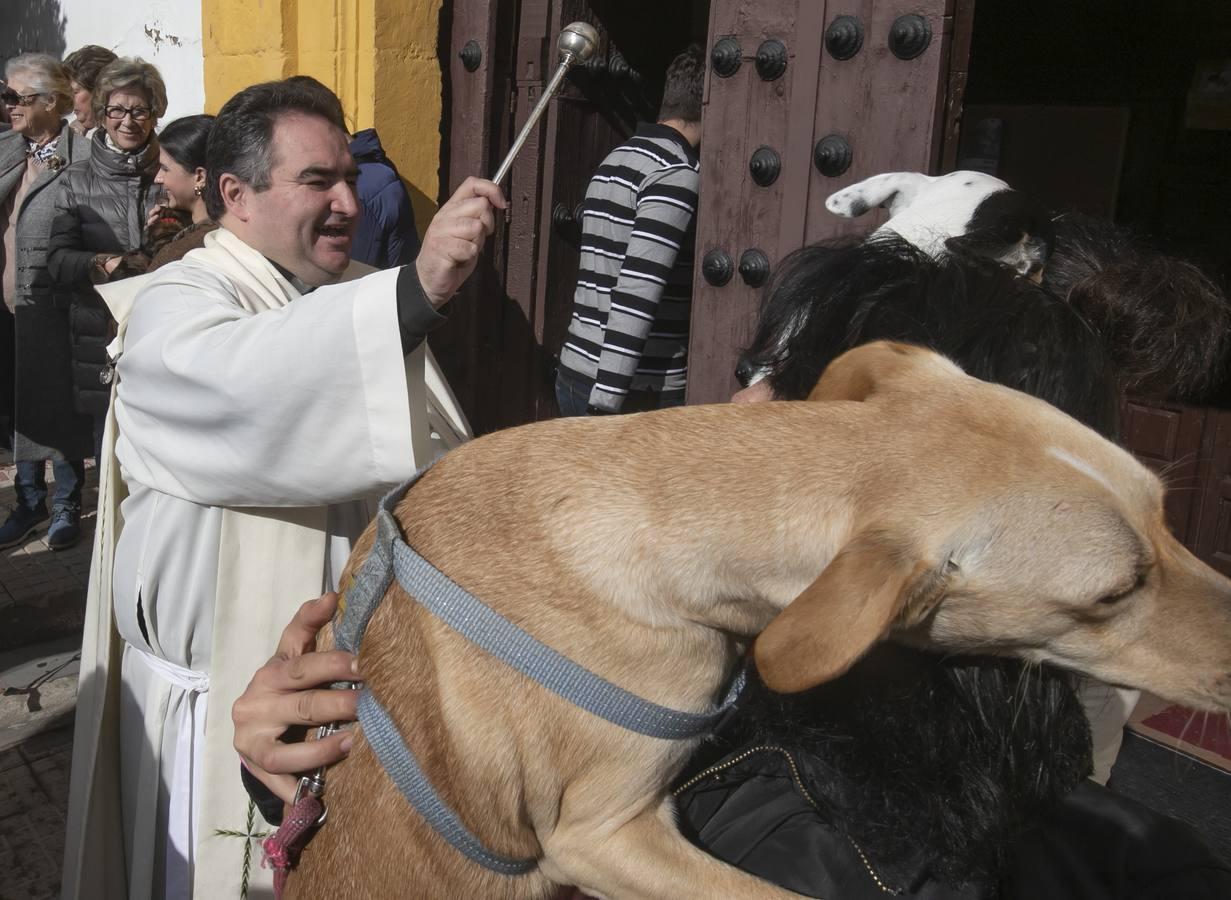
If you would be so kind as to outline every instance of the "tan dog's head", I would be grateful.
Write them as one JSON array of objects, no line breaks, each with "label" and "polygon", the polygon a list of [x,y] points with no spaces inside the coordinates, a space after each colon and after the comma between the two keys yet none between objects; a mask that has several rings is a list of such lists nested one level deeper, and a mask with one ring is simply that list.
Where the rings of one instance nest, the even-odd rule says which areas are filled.
[{"label": "tan dog's head", "polygon": [[948,651],[1010,654],[1034,661],[1049,661],[1115,683],[1138,687],[1204,709],[1231,709],[1231,583],[1184,549],[1165,527],[1162,482],[1128,453],[1037,398],[971,378],[946,359],[921,348],[879,341],[847,352],[826,370],[810,400],[857,401],[882,406],[886,421],[920,438],[902,441],[877,468],[886,484],[861,485],[855,537],[757,639],[754,656],[765,683],[780,691],[798,691],[840,674],[875,641],[888,634]]}]

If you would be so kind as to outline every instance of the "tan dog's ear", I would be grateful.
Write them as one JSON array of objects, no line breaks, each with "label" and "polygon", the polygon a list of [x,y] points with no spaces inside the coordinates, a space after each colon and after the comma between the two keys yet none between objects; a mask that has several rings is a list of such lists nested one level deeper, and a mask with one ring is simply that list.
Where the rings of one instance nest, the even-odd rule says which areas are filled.
[{"label": "tan dog's ear", "polygon": [[754,642],[754,659],[761,678],[771,689],[781,693],[799,692],[841,675],[897,621],[911,624],[923,618],[943,596],[946,585],[943,566],[929,566],[900,541],[883,531],[869,531],[856,537],[830,562],[813,583],[770,623]]},{"label": "tan dog's ear", "polygon": [[915,384],[931,378],[960,376],[964,374],[961,369],[940,354],[920,346],[887,341],[875,341],[849,350],[831,362],[826,368],[807,399],[814,401],[863,401],[879,390],[898,384]]}]

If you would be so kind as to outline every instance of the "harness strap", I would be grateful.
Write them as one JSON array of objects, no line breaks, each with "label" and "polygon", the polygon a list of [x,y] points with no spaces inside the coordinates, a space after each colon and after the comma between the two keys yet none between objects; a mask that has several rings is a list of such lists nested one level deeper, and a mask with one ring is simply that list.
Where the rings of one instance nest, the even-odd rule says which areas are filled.
[{"label": "harness strap", "polygon": [[388,713],[368,690],[364,690],[359,697],[358,711],[365,737],[388,774],[406,799],[436,832],[463,855],[491,870],[504,875],[522,875],[536,868],[536,859],[515,859],[487,850],[467,828],[433,788]]},{"label": "harness strap", "polygon": [[[479,648],[571,703],[615,725],[649,737],[670,740],[688,739],[712,731],[731,710],[747,678],[741,668],[721,705],[711,713],[692,713],[672,709],[642,698],[614,684],[552,649],[456,584],[406,544],[392,510],[426,470],[422,470],[406,484],[383,497],[377,517],[377,538],[371,552],[344,592],[335,629],[336,646],[357,654],[367,625],[394,579],[412,599]],[[473,861],[504,875],[522,874],[534,868],[536,861],[511,859],[486,849],[436,793],[386,710],[366,689],[359,699],[358,716],[365,735],[389,775],[406,799],[445,840]]]},{"label": "harness strap", "polygon": [[678,711],[641,698],[599,676],[547,646],[460,587],[403,542],[393,544],[393,566],[399,585],[423,607],[478,647],[574,705],[627,730],[650,737],[671,740],[687,739],[710,731],[726,707],[705,715]]}]

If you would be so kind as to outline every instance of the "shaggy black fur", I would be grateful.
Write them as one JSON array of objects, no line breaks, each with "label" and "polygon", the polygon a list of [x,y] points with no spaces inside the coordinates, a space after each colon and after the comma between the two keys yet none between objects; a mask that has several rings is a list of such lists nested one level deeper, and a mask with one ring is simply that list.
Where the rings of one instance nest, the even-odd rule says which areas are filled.
[{"label": "shaggy black fur", "polygon": [[1124,390],[1192,402],[1208,402],[1226,394],[1231,333],[1231,304],[1224,292],[1192,264],[1162,253],[1118,225],[1077,214],[1066,214],[1055,219],[1056,248],[1043,271],[1042,284],[1057,296],[1070,302],[1100,333],[1118,370]]},{"label": "shaggy black fur", "polygon": [[793,752],[810,791],[839,831],[854,840],[879,867],[923,867],[947,884],[992,883],[999,875],[1012,840],[1067,794],[1091,771],[1090,738],[1085,716],[1065,674],[1008,659],[946,658],[894,645],[879,646],[840,679],[798,696],[775,695],[753,677],[735,720],[739,742],[775,744]]},{"label": "shaggy black fur", "polygon": [[[836,352],[866,341],[868,315],[888,315],[909,320],[903,329],[924,329],[922,342],[956,358],[991,324],[1003,337],[1014,316],[1035,319],[1022,327],[1042,329],[1037,346],[1015,349],[1022,370],[1080,389],[1080,379],[1071,379],[1074,369],[1090,368],[1098,378],[1109,364],[1122,391],[1196,403],[1226,401],[1231,393],[1231,303],[1224,292],[1192,264],[1162,253],[1112,223],[1073,214],[1058,217],[1043,237],[1051,247],[1039,286],[992,261],[1018,227],[1022,213],[1014,208],[1001,214],[990,211],[981,227],[948,242],[949,254],[937,261],[897,236],[835,241],[803,248],[783,260],[767,287],[765,304],[755,339],[740,360],[741,381],[765,367],[776,394],[798,396]],[[1099,339],[1074,359],[1046,359],[1048,334],[1071,331],[1082,323]],[[967,369],[973,374],[1038,394],[1028,382]],[[1051,401],[1066,411],[1088,399],[1078,396]],[[1058,299],[1081,315],[1072,317],[1055,305]],[[980,319],[980,307],[986,307],[987,322]]]},{"label": "shaggy black fur", "polygon": [[880,337],[926,345],[956,360],[969,374],[1041,397],[1107,435],[1115,435],[1117,408],[1109,364],[1097,334],[1073,309],[1037,285],[986,259],[953,254],[937,261],[895,235],[862,242],[843,241],[805,247],[785,257],[771,278],[755,338],[740,360],[741,379],[763,367],[776,396],[787,398],[806,397],[828,362],[847,349]]}]

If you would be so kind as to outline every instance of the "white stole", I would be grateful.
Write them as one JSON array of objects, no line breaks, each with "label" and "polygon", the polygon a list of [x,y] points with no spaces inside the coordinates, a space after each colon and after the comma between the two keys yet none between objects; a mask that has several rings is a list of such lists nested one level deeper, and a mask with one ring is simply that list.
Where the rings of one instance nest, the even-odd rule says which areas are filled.
[{"label": "white stole", "polygon": [[[261,867],[259,840],[232,834],[263,830],[239,779],[239,759],[232,746],[231,707],[254,673],[273,653],[279,636],[302,601],[319,595],[327,546],[326,507],[223,509],[216,593],[200,816],[193,882],[196,900],[272,897],[271,873]],[[75,732],[62,896],[128,900],[119,783],[119,732],[120,640],[113,621],[112,581],[114,556],[122,524],[118,508],[127,493],[114,454],[117,436],[114,383],[99,465],[98,513],[88,592]],[[428,464],[435,453],[455,447],[471,436],[469,426],[426,343],[405,359],[412,446],[407,449],[416,468]],[[254,314],[279,308],[301,296],[260,253],[223,228],[207,235],[204,247],[188,254],[192,261],[225,274],[238,291],[237,305]],[[152,273],[98,288],[119,326],[111,356],[121,353],[128,316]],[[375,270],[353,262],[342,280],[352,280]]]}]

